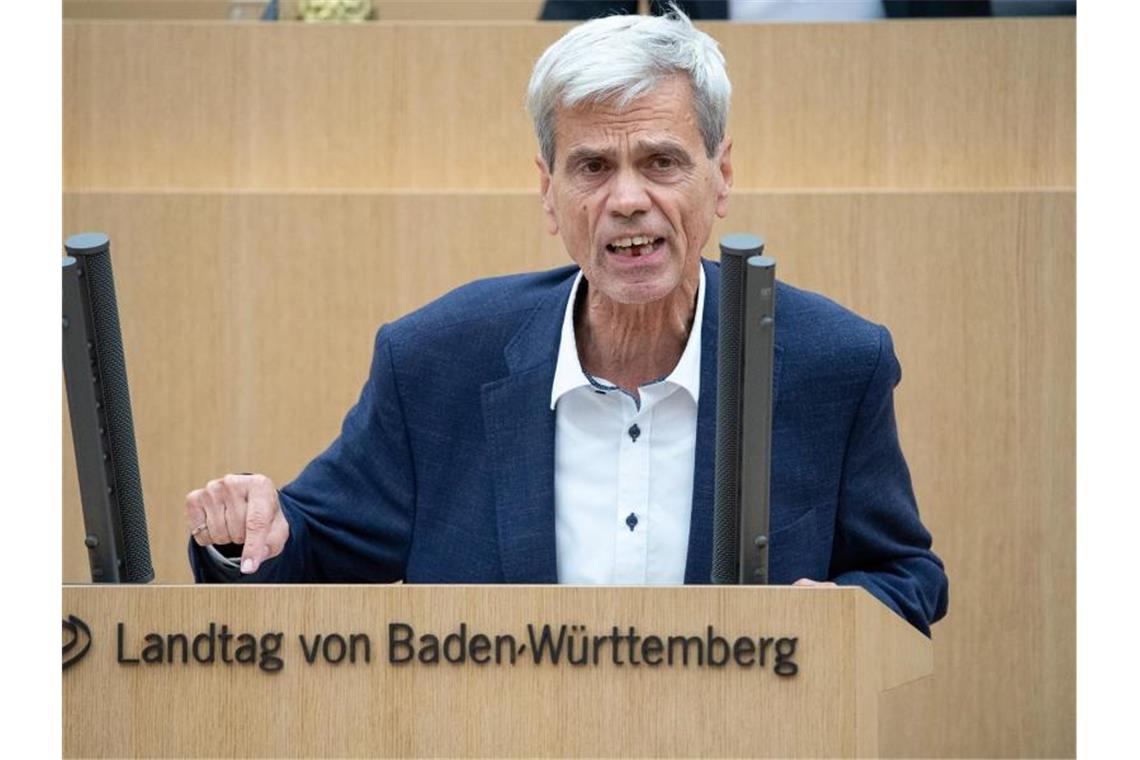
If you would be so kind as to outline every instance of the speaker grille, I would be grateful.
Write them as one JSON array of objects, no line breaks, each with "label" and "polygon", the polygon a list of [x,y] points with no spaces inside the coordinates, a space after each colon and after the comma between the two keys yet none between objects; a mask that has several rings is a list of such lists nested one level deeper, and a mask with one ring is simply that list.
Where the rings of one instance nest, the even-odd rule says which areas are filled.
[{"label": "speaker grille", "polygon": [[125,363],[109,248],[99,253],[82,256],[80,260],[91,305],[95,337],[95,350],[98,361],[113,479],[116,491],[114,495],[120,514],[124,553],[123,581],[144,583],[152,580],[154,576],[151,558]]},{"label": "speaker grille", "polygon": [[716,584],[739,584],[739,431],[740,379],[738,375],[742,345],[742,326],[740,322],[740,309],[743,296],[744,256],[730,254],[722,249],[718,341],[717,438],[716,444],[712,571],[712,582]]}]

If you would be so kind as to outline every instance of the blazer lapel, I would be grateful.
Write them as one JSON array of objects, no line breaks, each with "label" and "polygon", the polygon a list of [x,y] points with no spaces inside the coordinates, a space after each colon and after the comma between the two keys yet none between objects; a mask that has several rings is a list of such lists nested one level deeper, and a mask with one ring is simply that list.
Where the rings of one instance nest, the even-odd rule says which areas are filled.
[{"label": "blazer lapel", "polygon": [[[685,578],[685,584],[707,584],[711,582],[712,540],[715,482],[717,367],[719,324],[719,299],[720,279],[719,264],[702,259],[706,277],[705,307],[702,320],[700,397],[698,403],[697,438],[694,467],[694,478],[689,541]],[[775,414],[783,352],[779,324],[779,305],[777,296],[776,313],[777,328],[774,339],[773,378],[773,419]]]},{"label": "blazer lapel", "polygon": [[554,501],[554,467],[555,415],[549,404],[564,311],[573,281],[573,272],[532,315],[504,350],[509,375],[482,387],[483,416],[494,487],[499,544],[505,582],[510,583],[557,583]]}]

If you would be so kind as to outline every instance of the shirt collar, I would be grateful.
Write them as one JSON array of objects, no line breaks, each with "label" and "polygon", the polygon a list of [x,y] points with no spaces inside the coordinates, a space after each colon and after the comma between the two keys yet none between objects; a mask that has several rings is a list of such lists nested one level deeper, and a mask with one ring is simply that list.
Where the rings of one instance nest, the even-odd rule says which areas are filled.
[{"label": "shirt collar", "polygon": [[[555,409],[558,400],[568,392],[582,386],[589,386],[590,382],[581,365],[576,345],[574,329],[574,309],[579,286],[583,278],[580,270],[575,278],[565,310],[551,395],[550,408]],[[699,400],[700,383],[701,335],[706,289],[705,274],[703,264],[699,269],[698,294],[694,319],[684,350],[676,366],[662,381],[674,383],[688,391],[695,402]]]}]

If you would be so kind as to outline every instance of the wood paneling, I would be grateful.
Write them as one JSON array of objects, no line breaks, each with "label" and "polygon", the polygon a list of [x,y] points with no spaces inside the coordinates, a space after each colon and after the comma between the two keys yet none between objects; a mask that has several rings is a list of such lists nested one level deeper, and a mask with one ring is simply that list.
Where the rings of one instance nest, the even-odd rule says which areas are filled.
[{"label": "wood paneling", "polygon": [[[63,0],[63,17],[67,19],[164,20],[203,20],[258,19],[270,0]],[[541,9],[542,0],[371,0],[378,20],[536,20]],[[299,0],[279,0],[280,18],[287,21],[296,18]]]},{"label": "wood paneling", "polygon": [[533,21],[539,17],[544,0],[434,0],[428,3],[421,0],[372,0],[378,19],[382,21],[407,20],[489,20]]},{"label": "wood paneling", "polygon": [[[502,587],[498,586],[331,586],[64,588],[64,616],[76,615],[90,626],[92,649],[63,675],[64,756],[288,757],[409,756],[661,756],[876,757],[880,690],[931,672],[931,643],[860,589]],[[627,641],[619,642],[621,664],[614,664],[613,642],[606,641],[616,625],[623,635],[633,626],[640,636],[705,636],[708,625],[727,639],[795,637],[795,677],[776,676],[771,648],[764,666],[697,666],[695,647],[686,667],[674,645],[674,665],[632,665]],[[232,661],[239,634],[280,633],[281,670],[268,674],[251,665],[200,662],[122,665],[116,663],[117,624],[123,624],[123,654],[140,659],[145,633],[196,635],[209,629],[228,625]],[[403,622],[442,639],[466,623],[468,637],[510,635],[525,649],[497,664],[388,664],[388,622]],[[584,635],[604,638],[596,664],[576,666],[535,662],[527,627],[585,626]],[[298,637],[368,635],[372,657],[366,663],[360,638],[355,661],[305,663]],[[580,655],[583,632],[577,632],[574,653]],[[890,658],[893,674],[882,667]]]},{"label": "wood paneling", "polygon": [[63,0],[63,19],[108,20],[258,20],[269,0]]},{"label": "wood paneling", "polygon": [[[1072,191],[958,193],[738,193],[731,199],[729,221],[713,232],[749,230],[765,235],[784,281],[821,292],[891,328],[905,375],[896,395],[901,436],[924,517],[951,577],[950,616],[935,628],[936,676],[884,698],[902,728],[883,747],[898,756],[1069,756],[1075,752],[1075,318],[1075,205]],[[366,375],[376,327],[475,277],[560,265],[566,259],[557,240],[543,235],[535,193],[66,193],[66,230],[101,229],[111,235],[142,472],[159,582],[188,580],[181,501],[185,492],[226,471],[259,470],[284,483],[332,439]],[[65,579],[86,580],[70,443],[65,440]]]},{"label": "wood paneling", "polygon": [[[522,104],[530,68],[542,50],[568,28],[566,24],[385,22],[351,25],[253,24],[70,21],[64,24],[64,183],[66,188],[473,188],[516,189],[536,186],[534,137]],[[827,25],[708,24],[706,28],[721,42],[735,86],[731,120],[738,188],[969,188],[1071,186],[1075,183],[1075,22],[1071,19],[917,21]]]}]

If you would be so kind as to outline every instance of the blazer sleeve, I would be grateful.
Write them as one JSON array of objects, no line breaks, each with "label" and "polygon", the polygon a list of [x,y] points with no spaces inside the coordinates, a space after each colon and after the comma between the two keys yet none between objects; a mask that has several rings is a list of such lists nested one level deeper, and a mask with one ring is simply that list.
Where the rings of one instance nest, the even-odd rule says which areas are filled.
[{"label": "blazer sleeve", "polygon": [[899,443],[892,394],[901,377],[901,369],[895,356],[889,331],[880,326],[879,356],[854,420],[844,461],[829,577],[839,585],[857,585],[865,588],[929,637],[931,624],[945,615],[948,601],[948,582],[942,561],[931,551],[931,535],[921,523],[908,469]]},{"label": "blazer sleeve", "polygon": [[303,470],[297,478],[279,491],[279,501],[291,531],[282,554],[263,563],[257,573],[234,578],[211,565],[211,559],[191,540],[190,559],[198,582],[284,583],[289,582],[391,582],[403,579],[414,517],[415,479],[409,439],[397,384],[391,335],[387,326],[376,335],[370,374],[357,403],[346,415],[339,437]]}]

